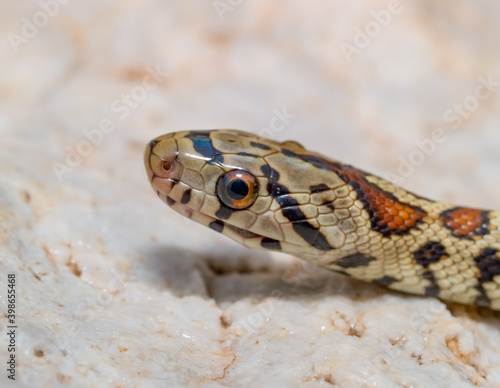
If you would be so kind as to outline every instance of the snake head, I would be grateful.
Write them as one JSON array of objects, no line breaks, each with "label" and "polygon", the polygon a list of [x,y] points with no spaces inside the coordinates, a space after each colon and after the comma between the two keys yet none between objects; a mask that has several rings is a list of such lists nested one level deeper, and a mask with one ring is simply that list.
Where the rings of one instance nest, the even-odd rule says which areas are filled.
[{"label": "snake head", "polygon": [[177,212],[216,231],[224,234],[247,247],[283,251],[303,257],[319,258],[342,247],[351,232],[357,229],[347,208],[353,207],[355,195],[338,175],[314,153],[309,152],[296,142],[281,143],[259,137],[247,132],[231,130],[212,130],[208,131],[184,131],[166,134],[151,141],[145,150],[145,165],[151,185],[161,199]]},{"label": "snake head", "polygon": [[406,191],[379,177],[307,150],[298,143],[291,141],[281,143],[260,138],[250,133],[232,130],[184,131],[167,134],[150,141],[145,152],[145,164],[149,179],[158,196],[177,212],[222,234],[248,247],[286,252],[349,275],[405,292],[438,296],[442,299],[500,309],[498,279],[500,270],[498,237],[499,213],[461,207],[429,200]]}]

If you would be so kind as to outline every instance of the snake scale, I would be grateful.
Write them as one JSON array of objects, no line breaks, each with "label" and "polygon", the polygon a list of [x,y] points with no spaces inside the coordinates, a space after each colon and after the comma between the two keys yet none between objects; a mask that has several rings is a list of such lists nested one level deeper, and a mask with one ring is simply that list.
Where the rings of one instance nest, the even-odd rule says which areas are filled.
[{"label": "snake scale", "polygon": [[145,152],[145,164],[149,179],[158,196],[175,211],[224,235],[247,247],[285,252],[333,270],[401,292],[438,297],[443,300],[500,310],[500,212],[463,207],[430,200],[409,192],[379,177],[308,150],[295,141],[279,142],[258,137],[250,133],[235,130],[176,131],[156,138],[149,143]]}]

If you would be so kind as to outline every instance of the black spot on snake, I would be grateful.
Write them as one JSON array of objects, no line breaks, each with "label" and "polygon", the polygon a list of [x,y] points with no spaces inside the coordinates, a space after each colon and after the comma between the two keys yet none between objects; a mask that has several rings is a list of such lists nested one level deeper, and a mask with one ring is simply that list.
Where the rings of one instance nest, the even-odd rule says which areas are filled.
[{"label": "black spot on snake", "polygon": [[479,269],[480,273],[479,282],[487,282],[492,281],[494,276],[500,275],[500,260],[497,255],[498,250],[493,248],[485,248],[479,255],[474,258],[475,263]]},{"label": "black spot on snake", "polygon": [[423,272],[422,271],[421,277],[428,280],[431,284],[425,287],[425,295],[434,297],[438,296],[440,290],[439,287],[436,282],[434,275],[431,271],[427,270]]},{"label": "black spot on snake", "polygon": [[264,150],[270,150],[271,148],[266,145],[257,142],[251,141],[250,144],[253,147],[258,148]]},{"label": "black spot on snake", "polygon": [[[298,202],[290,195],[286,194],[285,195],[281,195],[277,197],[275,197],[277,202],[279,203],[282,209],[288,208],[289,207],[298,206]],[[279,191],[282,192],[283,190]]]},{"label": "black spot on snake", "polygon": [[258,235],[254,233],[247,230],[235,227],[229,226],[232,230],[236,231],[241,237],[246,238],[252,238],[259,237]]},{"label": "black spot on snake", "polygon": [[324,235],[316,228],[313,225],[306,221],[300,221],[298,222],[293,222],[292,224],[294,231],[304,239],[308,243],[312,246],[320,250],[328,251],[334,249],[329,244]]},{"label": "black spot on snake", "polygon": [[[276,183],[272,183],[270,179],[267,188],[270,195],[277,198],[281,198],[285,197],[286,198],[282,199],[283,202],[287,201],[288,198],[292,198],[288,195],[289,191],[287,187],[283,185]],[[285,205],[287,206],[291,206],[291,204],[289,205]]]},{"label": "black spot on snake", "polygon": [[263,173],[265,177],[270,178],[272,174],[273,170],[269,165],[266,164],[261,166],[261,170]]},{"label": "black spot on snake", "polygon": [[216,211],[215,216],[220,219],[225,220],[223,219],[228,219],[233,213],[235,210],[228,207],[223,203],[219,201],[220,203],[220,208]]},{"label": "black spot on snake", "polygon": [[426,268],[432,263],[439,261],[443,257],[448,257],[445,248],[442,244],[433,241],[429,241],[422,247],[417,250],[413,253],[416,262]]},{"label": "black spot on snake", "polygon": [[483,307],[491,307],[491,301],[487,296],[485,291],[481,284],[480,284],[475,288],[478,290],[479,294],[474,300],[474,304]]},{"label": "black spot on snake", "polygon": [[224,224],[223,222],[219,220],[215,220],[215,221],[210,222],[208,226],[212,229],[220,233],[221,232],[222,232],[224,228]]},{"label": "black spot on snake", "polygon": [[175,200],[171,199],[173,198],[167,197],[166,201],[169,206],[171,206],[176,203]]},{"label": "black spot on snake", "polygon": [[299,156],[301,159],[314,166],[321,169],[328,171],[332,171],[337,173],[337,166],[341,166],[340,165],[339,163],[334,163],[323,158],[317,156],[304,154]]},{"label": "black spot on snake", "polygon": [[355,253],[344,257],[332,263],[343,268],[353,268],[365,266],[376,259],[376,258],[358,253]]},{"label": "black spot on snake", "polygon": [[273,250],[281,250],[281,246],[280,241],[269,238],[262,238],[261,245],[263,248]]},{"label": "black spot on snake", "polygon": [[333,211],[334,209],[333,203],[329,200],[326,200],[321,204],[329,208]]},{"label": "black spot on snake", "polygon": [[310,188],[309,188],[312,194],[318,193],[330,190],[330,189],[327,185],[323,184],[317,184],[319,185],[310,186]]},{"label": "black spot on snake", "polygon": [[[289,207],[282,208],[282,212],[285,217],[292,222],[302,221],[307,220],[307,218],[301,210],[299,206],[287,206]],[[282,198],[284,197],[279,197]]]},{"label": "black spot on snake", "polygon": [[[289,194],[289,191],[287,187],[283,185],[278,183],[279,178],[279,174],[276,170],[269,167],[267,165],[260,167],[266,177],[268,177],[268,182],[267,189],[270,195],[276,198],[282,207],[285,206],[291,206],[299,204],[294,200],[292,200],[296,202],[292,202],[286,205],[283,203],[281,203],[279,197]],[[285,201],[286,199],[281,200]]]},{"label": "black spot on snake", "polygon": [[386,287],[390,286],[391,285],[395,282],[397,281],[397,279],[391,276],[385,275],[383,277],[377,278],[373,280],[373,283]]},{"label": "black spot on snake", "polygon": [[183,194],[181,200],[180,199],[181,204],[186,204],[190,201],[191,195],[191,189],[187,189]]},{"label": "black spot on snake", "polygon": [[239,152],[235,155],[244,156],[255,158],[258,158],[259,156],[257,155],[245,152]]},{"label": "black spot on snake", "polygon": [[281,151],[285,156],[297,158],[299,157],[299,155],[292,151],[287,149],[282,149]]}]

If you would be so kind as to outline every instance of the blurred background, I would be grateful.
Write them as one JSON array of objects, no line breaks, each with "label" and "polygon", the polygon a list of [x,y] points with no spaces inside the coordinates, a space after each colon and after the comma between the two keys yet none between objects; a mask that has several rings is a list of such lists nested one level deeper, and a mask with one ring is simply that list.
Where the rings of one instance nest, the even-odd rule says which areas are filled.
[{"label": "blurred background", "polygon": [[[142,162],[144,144],[162,133],[185,129],[237,128],[280,140],[295,139],[310,149],[380,175],[422,195],[439,200],[485,208],[500,208],[498,195],[500,187],[500,47],[500,4],[494,1],[432,0],[274,1],[253,0],[167,1],[112,1],[43,0],[30,2],[3,2],[0,6],[0,200],[5,221],[2,246],[9,250],[0,261],[0,270],[14,269],[27,278],[24,283],[25,333],[22,348],[26,365],[43,365],[45,369],[33,369],[26,386],[43,382],[53,387],[55,372],[62,386],[78,364],[97,385],[104,383],[81,364],[83,358],[110,366],[102,372],[111,382],[155,384],[154,378],[169,376],[171,384],[205,378],[215,368],[209,361],[213,350],[193,361],[178,348],[170,346],[169,371],[148,363],[143,353],[115,353],[115,347],[90,354],[83,350],[88,344],[126,337],[129,349],[145,346],[139,340],[159,345],[164,337],[151,337],[148,325],[126,326],[128,317],[146,317],[161,306],[178,306],[178,312],[195,311],[184,320],[170,311],[165,319],[180,337],[200,311],[210,311],[203,319],[219,328],[220,311],[208,302],[224,295],[249,296],[254,290],[276,287],[257,277],[213,279],[200,263],[211,262],[213,271],[222,273],[238,265],[249,268],[270,266],[268,253],[251,253],[225,238],[181,218],[158,200],[149,186]],[[62,335],[53,329],[75,321],[86,322],[78,336],[68,334],[70,359],[36,351]],[[105,305],[108,312],[104,321],[82,320],[81,316],[103,292],[121,296]],[[127,366],[139,362],[153,380],[134,380]],[[348,377],[360,352],[354,353],[351,364],[337,363],[333,370]],[[172,378],[190,359],[194,366],[179,381]],[[463,372],[467,381],[484,382],[487,374]],[[235,376],[259,378],[257,364]],[[395,374],[407,370],[397,355],[391,365]],[[391,369],[370,380],[385,387]],[[214,332],[214,337],[199,345],[206,350],[224,335]],[[285,355],[305,346],[297,337]],[[115,332],[97,334],[99,325],[114,328]],[[185,295],[201,297],[202,302],[186,302]],[[224,355],[223,372],[232,356]],[[45,281],[29,281],[33,273]],[[235,378],[234,369],[229,368],[226,375]],[[336,275],[328,275],[329,282],[336,283]],[[401,296],[401,307],[410,302]],[[495,341],[484,341],[484,350]],[[185,252],[203,255],[203,260]],[[59,301],[59,308],[47,300]],[[491,348],[492,359],[499,355]]]}]

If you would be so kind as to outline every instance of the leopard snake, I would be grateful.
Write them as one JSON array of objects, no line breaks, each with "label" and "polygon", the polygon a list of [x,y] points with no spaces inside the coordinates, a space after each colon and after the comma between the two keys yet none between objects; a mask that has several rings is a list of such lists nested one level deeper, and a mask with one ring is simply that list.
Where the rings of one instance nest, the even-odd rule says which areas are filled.
[{"label": "leopard snake", "polygon": [[409,192],[379,177],[310,151],[295,141],[278,142],[237,130],[178,131],[157,137],[148,144],[144,158],[150,183],[160,198],[178,213],[229,237],[246,247],[285,252],[353,277],[407,293],[434,296],[446,301],[482,306],[500,311],[500,212],[463,207],[430,200]]}]

